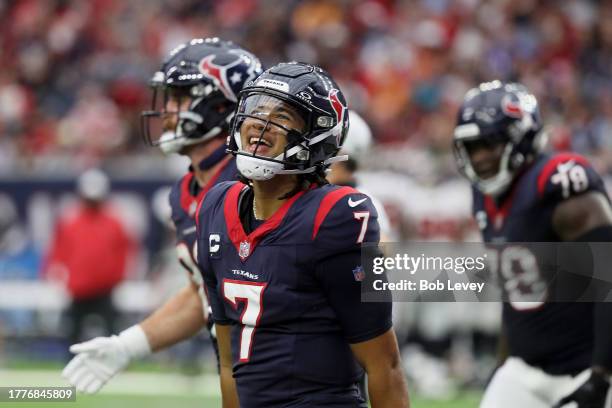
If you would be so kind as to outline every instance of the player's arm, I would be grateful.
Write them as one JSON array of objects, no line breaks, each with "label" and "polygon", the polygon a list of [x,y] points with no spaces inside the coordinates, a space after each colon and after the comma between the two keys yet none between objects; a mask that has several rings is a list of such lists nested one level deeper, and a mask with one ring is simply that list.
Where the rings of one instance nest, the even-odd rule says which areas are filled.
[{"label": "player's arm", "polygon": [[80,392],[95,393],[114,376],[125,369],[131,361],[138,359],[187,339],[194,335],[206,325],[202,300],[198,292],[198,287],[195,283],[191,282],[142,322],[127,329],[116,335],[108,337],[98,337],[86,342],[72,345],[69,350],[77,355],[68,364],[62,373]]},{"label": "player's arm", "polygon": [[366,371],[368,376],[368,391],[372,408],[389,407],[409,407],[409,400],[405,381],[402,369],[400,354],[394,330],[390,329],[382,335],[360,343],[351,344],[351,348],[356,358]]},{"label": "player's arm", "polygon": [[[176,249],[179,262],[189,277],[189,283],[152,314],[138,325],[143,331],[153,352],[169,347],[191,337],[205,327],[208,318],[207,303],[204,292],[202,275],[197,265],[197,243],[192,241],[193,237],[185,235],[184,229],[178,228],[176,232],[177,236],[177,244]],[[171,191],[169,199],[172,210],[173,222],[175,226],[181,225],[182,216],[179,209],[180,193],[180,181]]]},{"label": "player's arm", "polygon": [[215,274],[211,272],[203,274],[209,301],[211,305],[212,313],[211,317],[215,323],[216,334],[219,353],[220,382],[222,395],[223,408],[239,408],[238,396],[235,381],[233,377],[233,361],[231,347],[231,337],[232,321],[225,316],[224,305],[218,293]]},{"label": "player's arm", "polygon": [[[567,200],[558,205],[553,214],[553,227],[562,240],[567,241],[596,242],[612,242],[612,210],[609,203],[602,193],[594,191]],[[600,302],[595,304],[595,348],[593,366],[594,371],[608,374],[612,374],[612,332],[612,328],[609,323],[612,316],[612,302]]]},{"label": "player's arm", "polygon": [[[612,211],[609,203],[602,193],[593,191],[569,199],[558,204],[553,214],[553,227],[562,240],[567,241],[596,242],[612,242]],[[585,384],[572,393],[561,400],[556,406],[562,406],[572,401],[577,403],[579,408],[590,406],[603,406],[609,386],[609,377],[612,372],[612,328],[609,323],[612,316],[612,302],[601,302],[594,305],[595,339],[592,367],[592,374]]]},{"label": "player's arm", "polygon": [[192,281],[145,320],[115,335],[108,337],[99,337],[89,341],[71,346],[70,351],[77,354],[63,370],[62,375],[81,392],[94,393],[98,391],[113,377],[127,367],[132,360],[140,358],[189,338],[207,324],[203,299],[197,291],[202,284],[201,275],[194,261],[195,257],[183,241],[183,237],[179,237],[179,244],[176,249],[179,260],[190,276]]},{"label": "player's arm", "polygon": [[390,300],[383,302],[361,302],[361,282],[356,280],[353,271],[357,266],[361,265],[361,251],[353,251],[332,256],[319,262],[316,269],[318,278],[329,302],[334,310],[346,338],[356,358],[368,374],[368,392],[373,408],[388,407],[409,407],[407,389],[401,366],[401,360],[396,338],[392,325],[391,317],[392,305]]},{"label": "player's arm", "polygon": [[[609,203],[602,193],[596,191],[592,191],[583,195],[577,196],[562,202],[557,205],[553,213],[553,227],[555,231],[563,241],[575,241],[597,229],[605,230],[607,227],[612,229],[612,211]],[[608,235],[594,236],[591,242],[612,240],[612,236]]]},{"label": "player's arm", "polygon": [[191,282],[163,305],[143,321],[140,324],[149,344],[151,351],[156,352],[190,338],[196,334],[206,326],[206,319],[204,315],[202,301],[198,292],[198,287],[195,283]]},{"label": "player's arm", "polygon": [[379,226],[377,220],[377,212],[368,196],[355,192],[339,199],[325,217],[315,238],[323,256],[319,258],[315,267],[316,277],[320,284],[356,357],[368,374],[368,389],[373,408],[388,407],[407,407],[409,403],[407,389],[400,363],[400,356],[391,320],[392,303],[390,298],[382,302],[361,302],[361,286],[363,277],[354,271],[361,266],[361,243],[379,243]]},{"label": "player's arm", "polygon": [[235,381],[233,377],[233,361],[231,351],[231,325],[216,324],[217,342],[218,340],[220,363],[220,377],[222,397],[223,404],[223,408],[239,408],[239,401]]},{"label": "player's arm", "polygon": [[377,221],[377,212],[369,197],[355,190],[346,188],[335,190],[323,199],[316,215],[313,236],[314,243],[317,253],[315,260],[315,276],[335,314],[347,342],[368,374],[369,392],[373,408],[388,407],[405,407],[409,406],[407,390],[400,364],[400,357],[391,319],[392,304],[390,297],[381,302],[361,302],[361,284],[363,280],[361,253],[361,243],[378,243],[380,239],[379,225]]},{"label": "player's arm", "polygon": [[[232,320],[227,317],[225,313],[225,303],[222,296],[215,271],[209,261],[210,251],[209,253],[210,245],[208,231],[202,227],[201,221],[197,223],[197,230],[199,249],[196,255],[197,262],[200,270],[206,295],[211,307],[212,313],[209,317],[214,322],[219,356],[219,369],[223,408],[239,408],[239,401],[235,381],[233,377],[233,361],[231,347],[231,340]],[[211,213],[210,209],[198,209],[198,214],[207,213]],[[201,202],[202,207],[206,201],[206,199]]]},{"label": "player's arm", "polygon": [[177,253],[179,261],[187,273],[189,279],[189,283],[139,325],[144,332],[152,351],[156,352],[190,338],[206,326],[207,320],[207,303],[204,296],[204,292],[202,275],[195,261],[197,254],[197,244],[192,245],[194,250],[190,251],[185,243],[181,242],[177,247]]}]

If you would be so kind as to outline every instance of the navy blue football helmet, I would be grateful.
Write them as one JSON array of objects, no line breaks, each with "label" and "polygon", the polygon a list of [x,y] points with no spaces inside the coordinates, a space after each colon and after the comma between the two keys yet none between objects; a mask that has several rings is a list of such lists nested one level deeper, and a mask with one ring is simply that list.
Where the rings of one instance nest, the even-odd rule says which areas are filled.
[{"label": "navy blue football helmet", "polygon": [[[182,44],[173,50],[153,77],[151,83],[153,90],[152,109],[141,113],[141,127],[144,139],[148,144],[158,146],[166,153],[179,153],[186,146],[204,142],[217,136],[226,136],[238,100],[237,96],[246,83],[253,80],[262,72],[261,63],[254,55],[229,41],[224,41],[216,38],[194,39],[187,43]],[[152,134],[150,122],[151,118],[162,118],[169,114],[178,114],[177,129],[170,130],[166,129],[162,134]],[[166,107],[169,97],[189,99],[188,109],[176,112],[169,112]]]},{"label": "navy blue football helmet", "polygon": [[[466,177],[483,193],[491,195],[499,195],[506,190],[519,170],[533,159],[543,148],[546,142],[546,136],[543,127],[536,98],[523,85],[516,83],[504,83],[497,80],[491,82],[483,83],[467,92],[458,114],[457,125],[454,131],[454,153],[459,170]],[[478,176],[472,165],[466,145],[476,142],[490,146],[500,144],[504,146],[498,170],[494,176],[484,179]]]},{"label": "navy blue football helmet", "polygon": [[[255,80],[246,85],[240,93],[238,107],[228,141],[228,151],[236,156],[238,169],[247,179],[266,180],[277,174],[306,174],[327,169],[332,162],[346,159],[346,157],[335,157],[344,141],[349,127],[348,111],[345,99],[339,87],[327,72],[318,67],[303,63],[291,62],[279,64],[267,70]],[[305,125],[301,130],[289,129],[258,110],[261,104],[282,103],[287,104],[300,115]],[[268,157],[256,154],[259,146],[265,142],[263,138],[266,131],[273,132],[274,128],[286,135],[287,143],[283,152],[276,157]],[[247,151],[246,146],[242,146],[240,131],[246,119],[254,120],[260,122],[257,146],[253,152]]]}]

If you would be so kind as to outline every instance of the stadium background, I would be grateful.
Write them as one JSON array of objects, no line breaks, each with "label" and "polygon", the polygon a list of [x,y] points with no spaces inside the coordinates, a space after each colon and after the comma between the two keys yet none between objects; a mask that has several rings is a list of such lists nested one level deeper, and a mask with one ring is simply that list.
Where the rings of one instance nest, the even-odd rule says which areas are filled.
[{"label": "stadium background", "polygon": [[[57,217],[72,203],[75,177],[89,167],[102,167],[112,178],[113,204],[140,246],[127,282],[116,293],[115,301],[123,312],[118,325],[121,329],[138,321],[186,281],[174,257],[172,232],[166,227],[168,211],[164,201],[168,186],[186,170],[186,161],[179,157],[167,158],[142,143],[139,134],[139,113],[149,105],[148,80],[168,51],[192,37],[216,36],[237,42],[260,57],[266,66],[285,60],[300,60],[322,65],[338,80],[351,106],[370,123],[377,144],[363,160],[359,181],[386,205],[397,240],[476,240],[478,236],[470,218],[470,187],[456,174],[450,148],[456,111],[466,90],[479,82],[497,78],[523,81],[537,96],[550,134],[550,149],[570,149],[586,155],[611,185],[612,161],[612,2],[601,0],[538,1],[534,0],[436,0],[374,1],[316,0],[301,1],[103,0],[82,1],[56,0],[0,0],[0,245],[0,385],[61,385],[59,374],[67,345],[61,316],[68,299],[60,284],[43,280],[39,273]],[[494,350],[479,338],[495,337],[498,325],[496,306],[417,305],[399,304],[396,321],[411,389],[419,396],[414,406],[473,407],[495,362]],[[165,404],[180,397],[184,406],[210,406],[217,399],[212,355],[204,335],[140,363],[98,397],[79,397],[82,406]],[[26,250],[16,264],[12,231],[17,230]],[[16,217],[9,217],[7,201],[17,208]]]}]

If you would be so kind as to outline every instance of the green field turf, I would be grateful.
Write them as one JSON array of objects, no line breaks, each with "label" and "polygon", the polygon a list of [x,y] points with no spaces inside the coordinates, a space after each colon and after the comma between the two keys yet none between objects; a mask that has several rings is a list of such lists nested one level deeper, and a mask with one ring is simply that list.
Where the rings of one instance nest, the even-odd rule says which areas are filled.
[{"label": "green field turf", "polygon": [[[140,367],[140,369],[121,374],[108,383],[101,393],[93,396],[77,393],[76,402],[0,402],[0,408],[26,408],[57,407],[80,408],[192,408],[213,408],[221,406],[218,379],[215,374],[209,373],[196,377],[183,375],[179,373],[151,369],[151,367]],[[60,376],[62,365],[56,363],[52,365],[34,364],[17,364],[10,367],[0,367],[0,386],[9,386],[14,387],[25,386],[64,387],[69,384]],[[421,398],[416,395],[411,395],[412,408],[477,408],[481,393],[477,392],[467,392],[449,401],[434,401]]]},{"label": "green field turf", "polygon": [[[92,396],[78,395],[76,402],[54,403],[20,403],[16,404],[0,403],[0,408],[8,407],[29,408],[54,407],[83,408],[166,408],[172,407],[189,408],[213,408],[221,406],[219,397],[194,397],[186,396],[182,397],[178,396],[167,397],[153,396],[149,397],[143,396],[115,395],[105,394]],[[433,401],[420,399],[416,397],[411,399],[411,403],[412,408],[472,408],[477,407],[479,399],[478,394],[468,394],[453,401],[447,402]]]}]

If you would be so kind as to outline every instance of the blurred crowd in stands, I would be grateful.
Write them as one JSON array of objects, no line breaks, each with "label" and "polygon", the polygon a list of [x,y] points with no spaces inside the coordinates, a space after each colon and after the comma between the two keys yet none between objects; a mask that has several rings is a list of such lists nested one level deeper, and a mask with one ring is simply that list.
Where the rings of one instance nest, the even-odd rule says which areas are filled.
[{"label": "blurred crowd in stands", "polygon": [[282,60],[300,60],[323,65],[340,81],[352,107],[371,123],[377,142],[384,148],[427,151],[434,156],[448,156],[457,107],[467,89],[479,82],[496,78],[523,81],[539,98],[545,122],[551,125],[551,141],[554,148],[571,149],[589,155],[600,171],[612,171],[612,2],[603,0],[400,0],[308,0],[304,1],[240,0],[158,0],[136,1],[108,0],[0,0],[0,174],[11,174],[18,162],[22,171],[28,171],[28,161],[70,155],[71,161],[84,167],[103,164],[106,159],[113,157],[155,154],[141,143],[139,135],[139,112],[149,104],[148,81],[166,52],[192,37],[217,36],[230,39],[255,52],[268,66]]},{"label": "blurred crowd in stands", "polygon": [[[65,203],[70,202],[75,173],[90,167],[102,167],[113,179],[113,196],[126,220],[126,227],[142,247],[139,270],[160,289],[145,298],[171,293],[173,279],[182,279],[169,235],[161,224],[166,220],[167,190],[160,190],[174,178],[168,160],[161,160],[161,153],[142,144],[139,132],[139,115],[150,103],[149,80],[171,48],[194,37],[217,36],[237,42],[260,57],[267,67],[284,60],[301,60],[325,66],[340,83],[352,109],[360,113],[372,127],[377,147],[363,158],[361,182],[384,203],[400,240],[463,240],[475,228],[470,219],[470,193],[467,181],[458,179],[450,148],[457,110],[466,91],[477,83],[496,79],[521,81],[537,95],[553,149],[571,149],[586,155],[612,185],[612,0],[86,0],[0,0],[0,280],[36,280],[52,247],[54,226]],[[450,366],[469,380],[488,373],[495,363],[493,351],[475,354],[491,360],[481,363],[471,355],[472,334],[488,347],[497,332],[499,314],[494,308],[480,309],[494,318],[457,308],[395,308],[399,337],[406,341],[410,330],[422,337],[419,344],[431,344],[452,355],[449,367],[414,351],[404,352],[406,370],[416,367],[420,375],[413,381],[422,394],[447,395]],[[19,336],[32,330],[35,314],[27,310],[11,310],[11,304],[0,302],[0,326],[4,323],[4,336],[17,334],[15,343],[29,358],[37,348]],[[35,321],[55,327],[50,333],[67,333],[46,314]],[[185,173],[186,164],[176,161],[175,174]],[[467,325],[452,312],[475,319]],[[67,347],[63,342],[58,349],[61,356]],[[185,360],[195,362],[190,351]]]}]

